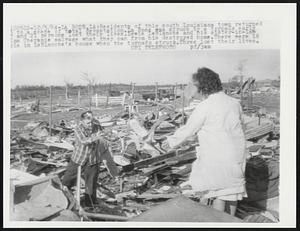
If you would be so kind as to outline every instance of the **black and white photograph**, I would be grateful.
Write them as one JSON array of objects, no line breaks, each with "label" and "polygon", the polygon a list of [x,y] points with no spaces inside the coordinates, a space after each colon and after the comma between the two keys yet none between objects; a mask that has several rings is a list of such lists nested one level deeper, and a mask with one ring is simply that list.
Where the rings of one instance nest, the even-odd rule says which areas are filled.
[{"label": "black and white photograph", "polygon": [[[4,176],[6,213],[7,223],[12,222],[14,227],[29,227],[33,224],[60,227],[67,223],[74,227],[98,227],[108,224],[154,227],[160,224],[173,224],[197,227],[207,224],[217,227],[230,224],[245,227],[280,227],[281,223],[293,228],[293,217],[287,218],[287,211],[283,211],[294,199],[293,184],[286,175],[289,170],[294,172],[296,155],[293,130],[289,130],[294,120],[284,117],[295,109],[291,98],[295,93],[295,89],[286,90],[296,80],[294,55],[286,53],[291,50],[285,42],[295,41],[290,32],[289,39],[282,41],[282,31],[274,20],[243,18],[239,20],[199,19],[174,21],[173,8],[169,8],[170,20],[157,19],[125,22],[121,20],[124,15],[120,15],[119,23],[92,17],[97,12],[122,7],[97,4],[90,11],[91,21],[74,18],[73,22],[55,19],[52,24],[49,16],[40,16],[45,22],[26,18],[14,19],[12,12],[31,9],[23,4],[6,4],[7,29],[5,53],[4,88],[5,97]],[[163,9],[157,10],[158,6],[146,4],[143,9],[150,9],[158,15],[173,4],[165,4]],[[293,4],[285,4],[285,14],[296,8]],[[31,4],[32,10],[43,9],[43,4]],[[193,4],[187,4],[184,14],[192,12]],[[69,4],[70,10],[78,10],[78,4]],[[94,4],[84,4],[85,9],[92,8]],[[272,5],[275,11],[280,12],[280,6]],[[133,4],[127,4],[127,9],[134,8]],[[59,8],[61,4],[51,4]],[[295,20],[291,13],[290,21]]]}]

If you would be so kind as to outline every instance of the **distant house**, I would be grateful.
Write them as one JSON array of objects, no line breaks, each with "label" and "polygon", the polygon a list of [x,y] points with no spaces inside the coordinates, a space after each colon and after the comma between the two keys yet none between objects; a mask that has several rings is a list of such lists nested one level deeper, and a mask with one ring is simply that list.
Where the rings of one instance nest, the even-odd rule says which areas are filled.
[{"label": "distant house", "polygon": [[270,92],[272,88],[270,87],[272,86],[263,86],[265,87],[260,87],[259,90],[261,92]]},{"label": "distant house", "polygon": [[263,80],[257,81],[257,86],[258,88],[263,87],[271,87],[272,85],[272,81],[274,80],[267,79],[265,80]]},{"label": "distant house", "polygon": [[240,83],[241,79],[241,76],[240,75],[237,75],[233,76],[230,80],[230,82],[235,82]]},{"label": "distant house", "polygon": [[275,87],[280,88],[280,80],[273,80],[271,83],[272,86]]}]

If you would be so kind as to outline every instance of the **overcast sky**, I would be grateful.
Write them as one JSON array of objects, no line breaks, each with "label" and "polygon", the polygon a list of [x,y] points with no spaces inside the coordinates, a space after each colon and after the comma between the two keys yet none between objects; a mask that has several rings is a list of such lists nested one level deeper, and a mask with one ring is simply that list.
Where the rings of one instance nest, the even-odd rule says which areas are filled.
[{"label": "overcast sky", "polygon": [[117,52],[87,52],[43,53],[13,54],[11,61],[11,79],[12,87],[19,85],[63,85],[65,80],[74,84],[85,84],[81,74],[83,72],[88,72],[99,83],[127,83],[134,82],[137,84],[153,84],[156,82],[163,84],[185,83],[189,81],[192,74],[200,67],[206,67],[210,68],[219,74],[222,81],[226,81],[230,78],[237,74],[237,66],[240,60],[246,60],[245,65],[245,76],[252,76],[258,80],[267,79],[276,79],[280,73],[280,55],[279,50],[216,50],[214,51],[177,51]]}]

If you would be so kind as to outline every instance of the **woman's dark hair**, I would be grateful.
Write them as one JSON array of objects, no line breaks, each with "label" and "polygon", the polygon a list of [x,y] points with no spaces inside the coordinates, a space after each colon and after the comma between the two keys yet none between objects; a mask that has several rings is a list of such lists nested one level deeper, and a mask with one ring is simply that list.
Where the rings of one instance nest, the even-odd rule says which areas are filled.
[{"label": "woman's dark hair", "polygon": [[221,81],[218,74],[211,70],[205,67],[198,69],[197,73],[193,74],[193,80],[197,82],[198,92],[202,92],[202,94],[207,95],[209,95],[223,90]]}]

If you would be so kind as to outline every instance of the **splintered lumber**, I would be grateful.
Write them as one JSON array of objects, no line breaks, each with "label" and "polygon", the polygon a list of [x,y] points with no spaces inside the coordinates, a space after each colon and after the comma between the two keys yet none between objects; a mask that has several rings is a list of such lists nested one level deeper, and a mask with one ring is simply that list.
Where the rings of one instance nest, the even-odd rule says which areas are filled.
[{"label": "splintered lumber", "polygon": [[134,163],[134,167],[139,168],[150,165],[151,164],[162,161],[169,158],[174,157],[179,154],[175,151],[171,151],[171,152],[158,156],[151,158],[147,159]]},{"label": "splintered lumber", "polygon": [[149,167],[150,165],[165,161],[175,157],[178,157],[178,159],[176,158],[173,160],[179,161],[181,156],[188,160],[195,158],[195,155],[196,151],[194,150],[190,150],[191,148],[188,150],[174,150],[164,154],[154,157],[143,160],[133,163],[132,164],[123,166],[123,171],[125,171],[125,172],[133,170],[135,168],[142,168]]},{"label": "splintered lumber", "polygon": [[45,142],[41,144],[43,144],[49,148],[66,149],[64,150],[72,151],[74,150],[74,146],[71,144],[65,141],[60,142],[62,143],[50,142]]},{"label": "splintered lumber", "polygon": [[179,155],[179,156],[174,157],[166,161],[166,163],[169,163],[170,162],[174,164],[174,162],[176,163],[180,163],[189,162],[195,160],[197,158],[196,155],[196,150],[191,150]]},{"label": "splintered lumber", "polygon": [[269,218],[261,214],[251,214],[247,216],[243,219],[243,222],[250,223],[274,223],[274,221],[273,221]]},{"label": "splintered lumber", "polygon": [[53,165],[57,167],[66,167],[67,165],[67,163],[57,163],[49,161],[43,161],[36,158],[32,158],[31,156],[31,160],[37,163],[47,165]]},{"label": "splintered lumber", "polygon": [[162,170],[169,167],[169,165],[167,164],[163,164],[158,166],[146,168],[142,169],[143,174],[147,176],[148,175],[150,175],[154,173]]},{"label": "splintered lumber", "polygon": [[35,146],[34,147],[34,148],[31,149],[44,149],[48,147],[45,145],[45,144],[30,140],[20,135],[21,136],[16,137],[18,138],[20,143],[29,143]]},{"label": "splintered lumber", "polygon": [[[185,162],[189,162],[196,159],[196,153],[195,151],[193,152],[188,152],[171,158],[166,160],[165,163],[157,166],[145,168],[142,169],[143,174],[148,175],[150,175],[156,172],[158,172],[171,166],[176,164]],[[175,174],[183,175],[184,172],[186,172],[190,171],[190,168],[185,169],[187,170],[175,172],[177,173]]]},{"label": "splintered lumber", "polygon": [[[24,181],[16,183],[16,187],[20,187],[27,186],[37,185],[45,182],[52,181],[50,180],[54,179],[58,177],[55,175],[50,175],[52,176],[40,177],[34,177],[32,180],[28,181]],[[31,174],[29,174],[32,176],[35,176]]]},{"label": "splintered lumber", "polygon": [[245,135],[246,140],[249,140],[261,137],[262,136],[266,135],[274,131],[274,125],[271,123],[265,123],[267,124],[263,124],[250,129],[246,130]]},{"label": "splintered lumber", "polygon": [[174,198],[180,195],[177,193],[144,193],[142,194],[138,196],[137,195],[137,199],[151,200],[164,199],[169,199]]},{"label": "splintered lumber", "polygon": [[39,179],[39,177],[26,172],[21,171],[16,169],[10,169],[10,179],[12,184],[15,185],[23,184],[27,182],[30,182],[34,180]]},{"label": "splintered lumber", "polygon": [[90,218],[98,219],[100,220],[117,221],[128,221],[128,218],[124,216],[120,216],[107,214],[93,213],[85,212],[84,210],[83,215],[84,215]]},{"label": "splintered lumber", "polygon": [[154,163],[158,163],[161,161],[163,161],[170,158],[179,156],[180,155],[186,155],[190,152],[196,153],[195,152],[195,150],[190,150],[194,147],[191,147],[187,150],[173,150],[165,154],[151,158],[150,158],[137,162],[133,163],[134,167],[139,168],[146,167]]},{"label": "splintered lumber", "polygon": [[140,168],[147,167],[151,164],[176,156],[176,151],[173,151],[168,153],[154,157],[139,161],[132,164],[123,166],[123,170],[126,171],[130,171],[134,169],[135,168]]}]

